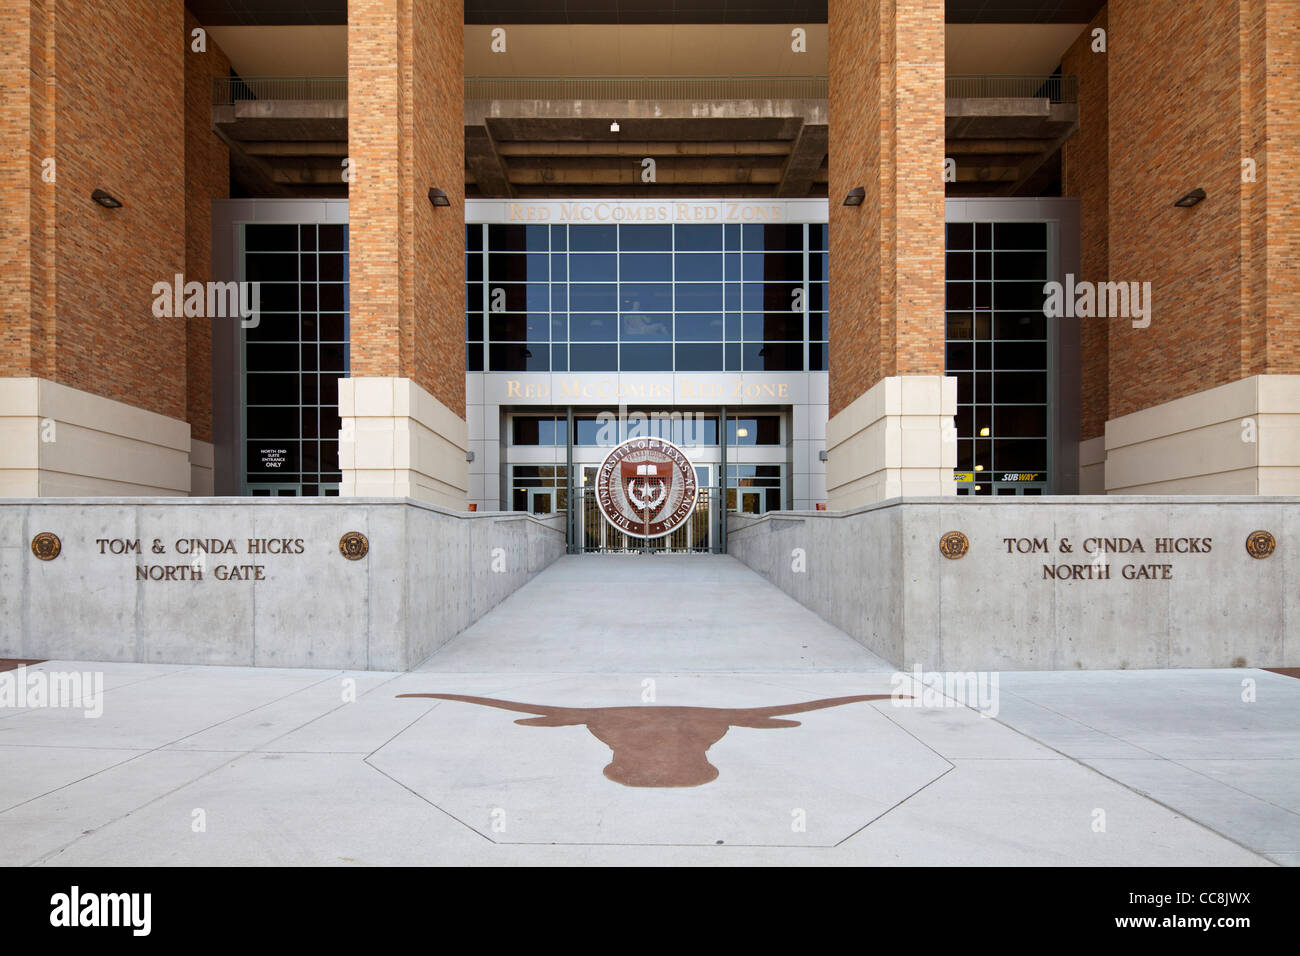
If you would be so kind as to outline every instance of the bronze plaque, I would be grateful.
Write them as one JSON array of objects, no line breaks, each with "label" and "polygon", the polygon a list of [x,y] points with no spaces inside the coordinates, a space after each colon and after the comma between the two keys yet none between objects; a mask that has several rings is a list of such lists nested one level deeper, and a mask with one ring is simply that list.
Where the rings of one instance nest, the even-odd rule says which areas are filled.
[{"label": "bronze plaque", "polygon": [[61,542],[58,536],[49,532],[41,532],[32,539],[31,548],[33,555],[43,561],[50,561],[56,559],[61,554]]},{"label": "bronze plaque", "polygon": [[944,557],[951,560],[956,560],[965,556],[969,550],[969,540],[964,533],[957,531],[950,531],[942,536],[939,543],[939,550]]},{"label": "bronze plaque", "polygon": [[1251,533],[1247,538],[1245,544],[1247,553],[1252,557],[1258,559],[1266,559],[1274,553],[1276,545],[1276,540],[1270,532],[1262,530],[1258,530]]},{"label": "bronze plaque", "polygon": [[359,532],[353,531],[344,534],[339,541],[339,550],[341,555],[348,560],[357,561],[365,558],[368,553],[369,545],[367,537]]}]

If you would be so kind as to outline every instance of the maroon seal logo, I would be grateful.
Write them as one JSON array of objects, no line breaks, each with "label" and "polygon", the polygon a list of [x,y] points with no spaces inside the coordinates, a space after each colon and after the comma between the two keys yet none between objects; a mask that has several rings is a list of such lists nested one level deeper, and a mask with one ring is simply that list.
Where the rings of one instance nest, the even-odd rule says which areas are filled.
[{"label": "maroon seal logo", "polygon": [[597,472],[595,490],[598,506],[605,517],[614,527],[631,535],[653,538],[666,536],[684,524],[695,508],[697,496],[697,484],[694,467],[680,448],[665,440],[648,437],[627,440],[610,451]]}]

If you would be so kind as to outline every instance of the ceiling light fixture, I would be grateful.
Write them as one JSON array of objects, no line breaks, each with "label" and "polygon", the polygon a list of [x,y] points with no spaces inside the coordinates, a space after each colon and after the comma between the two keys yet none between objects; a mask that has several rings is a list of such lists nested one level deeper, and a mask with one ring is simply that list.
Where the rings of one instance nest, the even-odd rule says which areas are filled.
[{"label": "ceiling light fixture", "polygon": [[616,121],[611,122],[609,129],[611,133],[616,133],[620,132],[620,124]]}]

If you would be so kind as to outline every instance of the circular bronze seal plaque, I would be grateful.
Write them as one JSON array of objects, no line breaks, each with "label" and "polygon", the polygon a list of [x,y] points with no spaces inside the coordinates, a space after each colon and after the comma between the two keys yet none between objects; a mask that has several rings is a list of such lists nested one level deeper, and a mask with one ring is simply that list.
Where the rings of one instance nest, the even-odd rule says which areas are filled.
[{"label": "circular bronze seal plaque", "polygon": [[1275,538],[1269,531],[1257,530],[1248,535],[1245,544],[1246,551],[1252,557],[1258,559],[1267,558],[1273,554],[1276,546]]},{"label": "circular bronze seal plaque", "polygon": [[359,532],[354,531],[344,534],[339,540],[339,552],[346,560],[355,561],[363,559],[368,554],[369,544],[367,537]]},{"label": "circular bronze seal plaque", "polygon": [[939,546],[940,553],[946,558],[952,560],[960,559],[968,553],[969,547],[969,540],[964,533],[957,531],[951,531],[944,534],[940,539]]},{"label": "circular bronze seal plaque", "polygon": [[61,554],[61,542],[58,536],[49,532],[41,532],[32,539],[31,548],[33,555],[43,561],[50,561],[56,559]]},{"label": "circular bronze seal plaque", "polygon": [[598,507],[608,522],[616,528],[634,536],[655,538],[666,536],[684,524],[696,506],[697,482],[694,467],[683,451],[672,443],[659,438],[632,438],[614,447],[605,458],[596,474],[595,491]]}]

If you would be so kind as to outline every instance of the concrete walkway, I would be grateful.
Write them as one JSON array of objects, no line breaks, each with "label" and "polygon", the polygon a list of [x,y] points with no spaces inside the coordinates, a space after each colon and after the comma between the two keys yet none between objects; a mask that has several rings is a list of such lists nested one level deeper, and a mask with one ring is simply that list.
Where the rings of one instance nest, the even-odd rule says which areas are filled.
[{"label": "concrete walkway", "polygon": [[561,558],[448,644],[417,669],[444,672],[634,672],[859,671],[892,672],[893,667],[728,555],[574,555]]},{"label": "concrete walkway", "polygon": [[[881,661],[730,558],[568,557],[552,566],[415,671],[407,674],[48,662],[26,672],[97,671],[104,677],[103,715],[89,720],[75,708],[0,707],[0,864],[656,864],[1294,865],[1300,850],[1300,680],[1255,670],[1002,674],[994,720],[948,698],[927,702],[888,699],[902,681]],[[1242,680],[1254,681],[1254,699],[1244,701]]]}]

